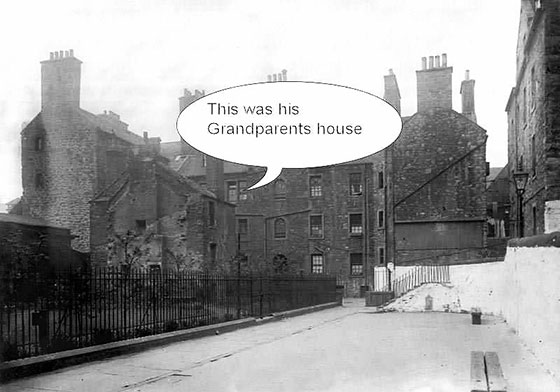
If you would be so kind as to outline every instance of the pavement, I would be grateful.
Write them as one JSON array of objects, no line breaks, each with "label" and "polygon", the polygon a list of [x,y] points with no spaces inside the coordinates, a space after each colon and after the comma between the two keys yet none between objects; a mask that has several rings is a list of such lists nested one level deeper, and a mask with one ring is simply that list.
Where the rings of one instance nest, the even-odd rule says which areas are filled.
[{"label": "pavement", "polygon": [[496,351],[508,384],[508,392],[560,391],[560,383],[547,372],[502,319],[484,315],[482,325],[471,325],[471,315],[433,312],[419,313],[376,313],[374,308],[364,308],[362,300],[345,301],[343,306],[222,334],[218,331],[212,336],[176,343],[142,352],[88,363],[14,381],[0,386],[0,390],[8,392],[33,391],[274,391],[401,391],[405,392],[470,391],[470,351]]}]

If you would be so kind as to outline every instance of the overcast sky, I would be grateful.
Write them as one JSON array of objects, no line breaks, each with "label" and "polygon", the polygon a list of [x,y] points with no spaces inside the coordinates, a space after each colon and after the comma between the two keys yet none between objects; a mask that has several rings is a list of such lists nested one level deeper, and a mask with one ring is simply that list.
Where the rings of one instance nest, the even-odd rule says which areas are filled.
[{"label": "overcast sky", "polygon": [[0,9],[0,45],[2,61],[0,67],[0,204],[21,195],[20,132],[22,122],[31,120],[40,110],[40,61],[47,59],[50,51],[74,49],[74,55],[82,61],[81,108],[97,114],[105,110],[115,111],[137,133],[147,130],[164,141],[179,140],[174,124],[178,114],[178,99],[184,88],[212,91],[236,85],[265,80],[267,74],[287,69],[289,80],[319,81],[349,86],[383,96],[383,76],[391,67],[397,76],[402,98],[402,115],[412,115],[416,108],[416,71],[421,65],[421,57],[448,53],[448,65],[453,66],[453,109],[461,112],[459,90],[466,68],[476,81],[475,100],[478,123],[488,131],[487,160],[494,166],[503,166],[507,160],[507,124],[504,109],[515,77],[515,50],[519,13],[519,0],[395,0],[239,1],[235,0],[57,1],[20,1],[4,2]]}]

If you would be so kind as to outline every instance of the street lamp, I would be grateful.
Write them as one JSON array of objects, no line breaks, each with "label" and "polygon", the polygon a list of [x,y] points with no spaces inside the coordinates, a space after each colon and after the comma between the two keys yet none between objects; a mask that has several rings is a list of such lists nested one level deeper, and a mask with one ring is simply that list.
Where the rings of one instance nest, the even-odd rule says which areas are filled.
[{"label": "street lamp", "polygon": [[524,237],[524,225],[523,210],[522,201],[526,186],[529,174],[528,172],[520,171],[518,172],[514,172],[513,176],[515,184],[517,197],[517,204],[518,210],[517,208],[518,220],[517,218],[518,226],[518,237]]}]

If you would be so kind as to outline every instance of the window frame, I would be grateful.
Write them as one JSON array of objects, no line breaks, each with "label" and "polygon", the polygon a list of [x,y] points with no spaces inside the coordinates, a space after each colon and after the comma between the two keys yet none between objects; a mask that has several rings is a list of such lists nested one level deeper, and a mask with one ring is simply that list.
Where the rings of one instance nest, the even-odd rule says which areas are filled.
[{"label": "window frame", "polygon": [[[278,178],[274,183],[274,198],[277,199],[286,199],[287,191],[287,185],[285,180],[281,178]],[[279,188],[279,184],[283,184],[283,188],[280,193]]]},{"label": "window frame", "polygon": [[[349,174],[349,191],[351,196],[359,196],[363,194],[363,174],[360,172],[353,172]],[[357,175],[359,179],[359,183],[352,180],[356,178]],[[359,185],[359,191],[355,191],[354,188],[357,185]]]},{"label": "window frame", "polygon": [[215,202],[211,200],[209,200],[208,203],[208,226],[210,227],[214,227],[216,224],[216,209]]},{"label": "window frame", "polygon": [[379,209],[377,212],[377,224],[378,228],[382,229],[385,228],[385,212],[383,209]]},{"label": "window frame", "polygon": [[[318,238],[324,238],[324,223],[323,214],[310,214],[309,217],[309,238],[317,239]],[[315,235],[313,234],[312,225],[312,218],[318,218],[316,217],[320,218],[320,234]]]},{"label": "window frame", "polygon": [[[325,259],[323,254],[321,253],[314,253],[310,255],[311,269],[311,274],[324,274],[325,272]],[[317,257],[320,258],[320,264],[316,263],[315,262]],[[316,267],[318,267],[319,271],[316,270]]]},{"label": "window frame", "polygon": [[[247,218],[237,218],[237,233],[243,235],[247,235],[249,232],[249,223]],[[242,227],[244,227],[244,231],[241,230]],[[241,226],[241,222],[244,222],[243,226],[242,224]]]},{"label": "window frame", "polygon": [[[363,213],[349,213],[348,216],[348,224],[349,234],[352,236],[360,236],[364,234],[364,230]],[[355,216],[359,216],[360,218],[360,223],[359,228],[360,226],[360,231],[358,232],[354,232],[353,229],[355,227],[359,227],[354,225],[353,226],[352,217]]]},{"label": "window frame", "polygon": [[[311,174],[313,175],[309,175],[309,196],[312,198],[316,198],[324,196],[322,191],[323,189],[322,182],[322,175],[318,174]],[[312,180],[314,180],[315,179],[319,180],[318,181],[318,186],[312,184]],[[318,194],[314,194],[314,190],[318,190]]]},{"label": "window frame", "polygon": [[[273,235],[274,239],[279,240],[283,240],[287,238],[287,233],[288,231],[286,218],[279,217],[273,220]],[[282,236],[278,234],[282,234],[282,232],[278,232],[278,225],[281,221],[284,227],[283,236]]]},{"label": "window frame", "polygon": [[377,177],[378,187],[379,189],[383,189],[385,186],[384,170],[379,170],[378,173]]},{"label": "window frame", "polygon": [[[364,264],[363,253],[359,253],[358,252],[354,253],[350,253],[349,255],[350,275],[352,277],[363,277],[364,275]],[[361,263],[357,263],[352,259],[357,257],[359,254],[360,262]],[[354,267],[356,267],[359,266],[359,272],[355,272]]]},{"label": "window frame", "polygon": [[378,246],[378,264],[381,265],[385,265],[386,263],[386,259],[385,248],[384,246],[380,246],[379,248]]}]

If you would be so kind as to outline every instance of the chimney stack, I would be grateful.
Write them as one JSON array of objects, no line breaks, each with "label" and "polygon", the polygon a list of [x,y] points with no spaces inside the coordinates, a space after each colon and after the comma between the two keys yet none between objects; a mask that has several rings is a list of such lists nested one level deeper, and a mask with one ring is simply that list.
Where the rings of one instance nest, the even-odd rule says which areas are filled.
[{"label": "chimney stack", "polygon": [[188,106],[195,101],[205,96],[205,91],[195,90],[195,92],[193,95],[188,89],[184,88],[183,96],[179,97],[179,112],[181,112]]},{"label": "chimney stack", "polygon": [[447,66],[447,54],[442,54],[440,64],[440,56],[429,56],[429,64],[427,70],[425,66],[425,57],[422,58],[422,69],[417,71],[417,108],[418,112],[433,109],[452,109],[452,74],[453,68]]},{"label": "chimney stack", "polygon": [[61,50],[49,53],[49,59],[41,62],[41,109],[48,112],[79,108],[80,100],[81,61],[73,57],[73,50],[65,51]]},{"label": "chimney stack", "polygon": [[400,115],[401,113],[401,107],[400,103],[401,99],[400,93],[396,77],[392,69],[389,69],[389,74],[384,76],[384,95],[383,99],[393,106]]},{"label": "chimney stack", "polygon": [[474,97],[474,90],[475,80],[470,79],[470,75],[469,70],[465,70],[465,80],[462,81],[460,90],[462,102],[462,114],[473,122],[477,122],[475,110]]}]

